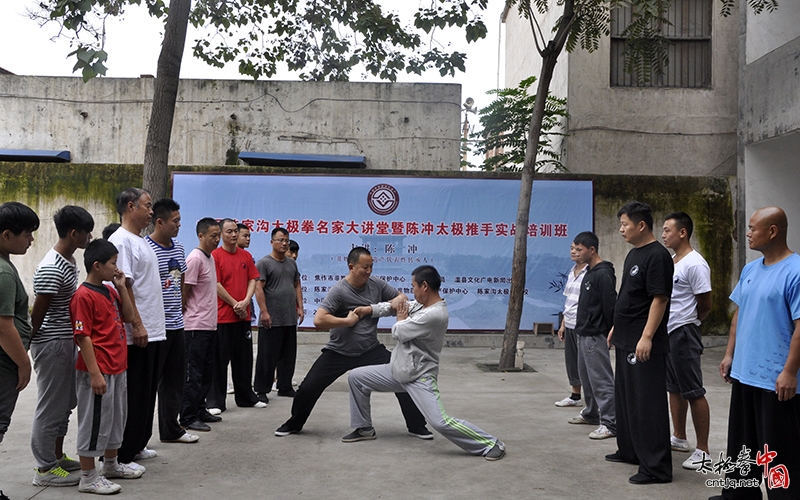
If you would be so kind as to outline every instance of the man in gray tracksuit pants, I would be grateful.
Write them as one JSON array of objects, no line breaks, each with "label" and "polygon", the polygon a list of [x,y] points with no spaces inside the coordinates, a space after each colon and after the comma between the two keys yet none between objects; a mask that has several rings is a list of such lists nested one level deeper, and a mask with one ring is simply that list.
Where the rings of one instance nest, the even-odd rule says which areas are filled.
[{"label": "man in gray tracksuit pants", "polygon": [[351,425],[355,430],[343,438],[344,443],[375,439],[376,435],[371,420],[370,396],[373,391],[384,392],[407,392],[433,428],[454,443],[471,454],[484,456],[488,460],[498,460],[505,455],[505,447],[502,442],[469,422],[448,416],[441,405],[437,381],[440,354],[443,347],[449,318],[446,303],[439,295],[441,278],[433,266],[420,266],[412,272],[412,288],[416,300],[411,302],[398,302],[394,312],[391,304],[387,302],[357,308],[355,312],[358,319],[369,314],[373,317],[386,316],[396,313],[398,321],[392,328],[392,337],[398,341],[389,364],[359,367],[351,371],[348,378],[350,390]]}]

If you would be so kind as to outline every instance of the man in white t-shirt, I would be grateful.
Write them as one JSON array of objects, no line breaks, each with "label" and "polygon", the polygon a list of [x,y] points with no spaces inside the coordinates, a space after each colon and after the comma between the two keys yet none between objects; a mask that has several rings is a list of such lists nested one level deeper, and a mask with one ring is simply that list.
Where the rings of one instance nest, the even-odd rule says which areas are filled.
[{"label": "man in white t-shirt", "polygon": [[220,416],[212,415],[207,410],[205,400],[211,386],[217,331],[217,281],[215,263],[212,253],[219,245],[221,231],[218,223],[214,218],[206,217],[198,221],[196,228],[199,242],[197,247],[191,251],[186,260],[187,269],[184,278],[184,313],[187,373],[184,386],[180,423],[183,427],[195,431],[207,432],[212,429],[207,423],[223,420]]},{"label": "man in white t-shirt", "polygon": [[[558,333],[559,340],[565,343],[565,362],[568,379],[571,389],[571,395],[555,402],[555,406],[562,407],[582,407],[581,396],[581,383],[578,368],[577,337],[574,331],[576,324],[577,311],[580,288],[588,268],[586,264],[578,263],[576,250],[574,243],[570,249],[570,257],[575,263],[567,275],[567,281],[564,288],[563,294],[566,298],[561,324]],[[572,423],[593,423],[583,419],[582,415],[569,420]]]},{"label": "man in white t-shirt", "polygon": [[697,440],[695,452],[681,464],[687,469],[698,470],[703,462],[710,459],[708,442],[710,414],[703,384],[701,365],[701,356],[703,352],[702,336],[699,326],[711,310],[711,292],[710,269],[704,258],[690,246],[690,240],[693,230],[692,218],[684,212],[674,212],[665,217],[662,236],[665,246],[674,252],[674,266],[673,285],[667,329],[670,343],[670,352],[667,359],[667,387],[674,431],[671,440],[671,448],[676,451],[688,452],[690,448],[686,437],[686,421],[687,411],[690,406]]},{"label": "man in white t-shirt", "polygon": [[117,455],[120,463],[131,463],[136,459],[152,458],[156,456],[155,451],[145,448],[152,434],[156,397],[156,388],[160,373],[158,368],[161,348],[166,336],[166,326],[158,259],[153,249],[140,234],[150,224],[153,215],[151,195],[144,189],[129,187],[117,196],[117,210],[121,217],[121,226],[108,239],[119,251],[117,267],[124,272],[129,295],[136,314],[125,324],[128,348],[128,414],[122,444]]}]

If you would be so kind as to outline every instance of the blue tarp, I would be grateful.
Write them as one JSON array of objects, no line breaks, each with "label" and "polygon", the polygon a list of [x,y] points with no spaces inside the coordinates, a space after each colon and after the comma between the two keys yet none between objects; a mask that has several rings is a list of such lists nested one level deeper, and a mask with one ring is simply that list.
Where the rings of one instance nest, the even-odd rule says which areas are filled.
[{"label": "blue tarp", "polygon": [[43,162],[71,162],[71,156],[70,151],[62,150],[63,151],[53,150],[28,150],[6,149],[0,149],[0,161],[20,161]]},{"label": "blue tarp", "polygon": [[280,153],[241,152],[237,157],[249,165],[262,166],[291,167],[318,167],[341,168],[366,168],[365,156],[333,155],[294,154]]}]

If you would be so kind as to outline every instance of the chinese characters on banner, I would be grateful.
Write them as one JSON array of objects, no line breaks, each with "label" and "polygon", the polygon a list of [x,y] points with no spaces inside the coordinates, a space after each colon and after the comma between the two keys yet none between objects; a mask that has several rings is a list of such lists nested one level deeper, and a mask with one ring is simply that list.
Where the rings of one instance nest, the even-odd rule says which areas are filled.
[{"label": "chinese characters on banner", "polygon": [[[270,252],[270,231],[283,226],[300,246],[298,265],[301,274],[306,317],[303,327],[313,327],[313,316],[330,288],[347,274],[346,254],[355,246],[368,247],[374,258],[373,274],[412,298],[410,272],[421,264],[433,264],[443,276],[441,292],[448,303],[451,330],[503,330],[511,284],[511,267],[519,186],[519,180],[446,178],[211,174],[177,173],[173,174],[173,198],[180,204],[184,228],[177,239],[190,248],[196,244],[196,237],[190,229],[200,217],[231,218],[248,226],[252,232],[250,252],[256,260]],[[528,257],[522,330],[531,330],[534,322],[556,322],[563,303],[559,277],[570,269],[569,248],[576,233],[593,229],[593,191],[591,181],[545,180],[535,181],[528,230]],[[378,326],[389,327],[394,319],[382,319]]]}]

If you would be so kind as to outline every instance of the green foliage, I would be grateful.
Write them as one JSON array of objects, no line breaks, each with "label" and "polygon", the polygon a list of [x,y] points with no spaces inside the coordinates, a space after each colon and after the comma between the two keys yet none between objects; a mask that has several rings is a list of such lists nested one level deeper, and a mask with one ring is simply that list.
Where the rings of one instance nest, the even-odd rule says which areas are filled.
[{"label": "green foliage", "polygon": [[[448,50],[436,42],[434,36],[437,31],[449,28],[462,29],[469,43],[484,38],[487,30],[480,16],[489,0],[433,0],[428,7],[419,8],[410,24],[404,24],[396,13],[384,10],[375,0],[195,0],[190,17],[191,24],[207,31],[209,36],[193,41],[193,55],[213,66],[221,67],[228,63],[237,63],[240,73],[256,78],[274,76],[280,63],[306,80],[348,80],[353,70],[357,69],[386,80],[394,81],[400,72],[419,73],[435,67],[443,77],[465,69],[466,53]],[[127,6],[144,2],[153,16],[162,17],[168,10],[163,0],[41,0],[39,18],[44,21],[56,21],[71,35],[78,49],[71,54],[79,58],[75,70],[82,69],[85,79],[104,73],[106,54],[102,49],[105,17],[122,15]]]},{"label": "green foliage", "polygon": [[[519,171],[524,161],[533,110],[537,96],[529,93],[529,89],[537,80],[534,75],[520,82],[517,88],[498,89],[487,92],[496,96],[495,100],[488,106],[480,111],[480,121],[483,130],[470,135],[477,142],[476,151],[482,154],[497,149],[502,149],[502,153],[484,160],[480,168],[484,170]],[[562,118],[567,117],[566,100],[548,96],[545,106],[545,114],[542,126],[542,134],[539,140],[537,159],[535,166],[536,171],[566,171],[561,163],[559,153],[552,148],[552,137],[564,135],[556,131]]]}]

